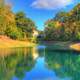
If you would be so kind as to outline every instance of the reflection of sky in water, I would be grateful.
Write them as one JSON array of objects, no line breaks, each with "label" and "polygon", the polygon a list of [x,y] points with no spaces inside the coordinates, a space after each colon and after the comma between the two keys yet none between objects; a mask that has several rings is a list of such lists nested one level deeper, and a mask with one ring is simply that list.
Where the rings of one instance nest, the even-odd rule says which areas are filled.
[{"label": "reflection of sky in water", "polygon": [[37,49],[45,49],[47,47],[43,45],[40,46],[38,46]]},{"label": "reflection of sky in water", "polygon": [[[25,75],[24,79],[21,80],[70,80],[72,79],[65,77],[67,78],[62,79],[56,76],[55,72],[52,71],[46,68],[46,66],[44,58],[38,58],[35,66],[30,72],[26,72]],[[15,77],[11,80],[18,80],[20,80]]]}]

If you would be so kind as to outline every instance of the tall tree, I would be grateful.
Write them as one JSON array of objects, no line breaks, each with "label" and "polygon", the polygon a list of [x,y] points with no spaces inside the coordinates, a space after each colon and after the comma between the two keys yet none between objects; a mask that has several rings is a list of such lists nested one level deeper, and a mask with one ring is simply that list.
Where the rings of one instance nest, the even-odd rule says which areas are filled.
[{"label": "tall tree", "polygon": [[26,37],[31,37],[33,30],[34,27],[35,29],[35,24],[34,23],[31,19],[26,17],[26,15],[22,12],[18,12],[16,15],[16,24],[19,29],[20,27],[22,31],[26,33]]}]

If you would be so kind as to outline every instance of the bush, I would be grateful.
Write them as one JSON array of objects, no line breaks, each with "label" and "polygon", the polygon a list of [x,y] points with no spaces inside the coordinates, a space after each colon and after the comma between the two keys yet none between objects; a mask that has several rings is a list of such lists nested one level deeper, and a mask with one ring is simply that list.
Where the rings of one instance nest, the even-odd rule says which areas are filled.
[{"label": "bush", "polygon": [[80,40],[80,32],[78,32],[76,36],[77,40]]},{"label": "bush", "polygon": [[5,32],[6,35],[13,39],[18,39],[19,40],[25,37],[24,36],[24,35],[22,31],[16,27],[8,27]]}]

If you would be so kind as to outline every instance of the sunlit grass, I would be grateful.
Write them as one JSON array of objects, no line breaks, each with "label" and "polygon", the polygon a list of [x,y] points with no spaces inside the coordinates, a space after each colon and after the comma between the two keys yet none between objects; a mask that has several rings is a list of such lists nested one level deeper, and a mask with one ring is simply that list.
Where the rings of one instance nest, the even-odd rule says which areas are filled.
[{"label": "sunlit grass", "polygon": [[23,47],[34,46],[35,44],[29,41],[21,41],[17,40],[7,39],[3,38],[5,39],[1,38],[0,41],[0,48],[6,48],[19,47]]},{"label": "sunlit grass", "polygon": [[71,48],[75,50],[80,51],[80,43],[76,43],[78,44],[74,44],[70,46]]}]

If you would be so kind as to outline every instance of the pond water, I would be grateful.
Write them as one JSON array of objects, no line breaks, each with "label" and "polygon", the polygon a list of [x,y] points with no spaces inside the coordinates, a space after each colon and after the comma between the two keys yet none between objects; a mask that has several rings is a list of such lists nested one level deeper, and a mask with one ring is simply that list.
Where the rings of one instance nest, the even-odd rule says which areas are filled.
[{"label": "pond water", "polygon": [[0,80],[80,80],[80,56],[79,52],[70,51],[66,50],[68,51],[64,51],[60,50],[62,51],[54,50],[50,49],[49,46],[40,46],[42,45],[35,47],[22,48],[8,49],[0,49]]}]

